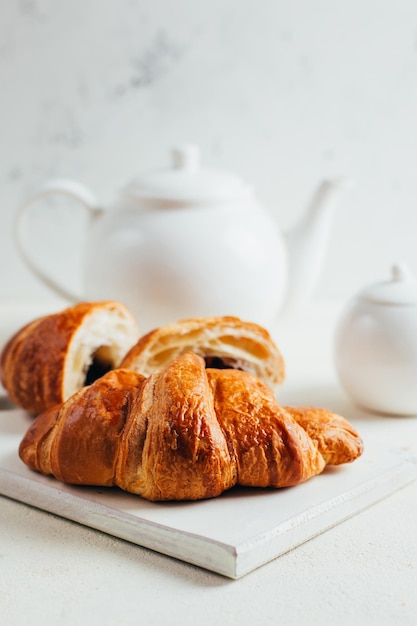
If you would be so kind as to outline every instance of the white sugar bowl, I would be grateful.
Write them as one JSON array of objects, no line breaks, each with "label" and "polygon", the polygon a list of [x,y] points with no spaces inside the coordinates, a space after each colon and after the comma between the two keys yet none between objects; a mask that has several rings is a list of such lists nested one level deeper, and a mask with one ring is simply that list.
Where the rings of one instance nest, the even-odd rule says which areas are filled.
[{"label": "white sugar bowl", "polygon": [[334,347],[335,366],[342,385],[347,392],[358,405],[375,412],[400,416],[417,415],[417,281],[406,264],[398,263],[393,266],[390,280],[369,286],[360,292],[348,304],[343,312],[336,329]]}]

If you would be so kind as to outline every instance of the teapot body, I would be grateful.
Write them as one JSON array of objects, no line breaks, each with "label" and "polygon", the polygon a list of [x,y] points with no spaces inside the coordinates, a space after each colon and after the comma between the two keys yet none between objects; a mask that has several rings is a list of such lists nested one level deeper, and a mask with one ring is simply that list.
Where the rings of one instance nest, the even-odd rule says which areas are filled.
[{"label": "teapot body", "polygon": [[335,364],[341,382],[344,388],[359,406],[379,413],[395,415],[417,415],[417,305],[399,305],[391,303],[380,304],[358,297],[349,303],[339,321],[335,336]]},{"label": "teapot body", "polygon": [[148,330],[184,317],[220,315],[233,315],[266,324],[276,316],[281,306],[286,288],[287,273],[286,254],[282,237],[270,216],[255,200],[249,198],[245,200],[196,206],[138,207],[128,203],[106,210],[92,218],[84,262],[84,289],[86,298],[93,300],[110,298],[122,301],[134,312],[142,330]]},{"label": "teapot body", "polygon": [[[258,201],[251,186],[234,174],[202,167],[198,145],[184,145],[172,150],[170,167],[161,170],[145,172],[133,179],[121,189],[112,207],[104,209],[92,193],[79,182],[65,179],[47,181],[23,203],[17,216],[15,232],[17,249],[22,259],[35,275],[57,294],[70,301],[111,299],[120,300],[130,307],[143,331],[186,317],[231,315],[267,325],[280,313],[289,314],[310,296],[322,264],[325,245],[329,235],[333,200],[344,181],[323,181],[314,196],[306,214],[284,239],[275,222]],[[49,226],[41,231],[47,235],[35,246],[27,247],[26,234],[31,232],[26,219],[35,204],[57,195],[79,202],[89,214],[89,229],[83,261],[83,285],[80,293],[74,293],[39,261],[35,249],[48,249],[48,237],[63,237],[63,231],[52,233]]]}]

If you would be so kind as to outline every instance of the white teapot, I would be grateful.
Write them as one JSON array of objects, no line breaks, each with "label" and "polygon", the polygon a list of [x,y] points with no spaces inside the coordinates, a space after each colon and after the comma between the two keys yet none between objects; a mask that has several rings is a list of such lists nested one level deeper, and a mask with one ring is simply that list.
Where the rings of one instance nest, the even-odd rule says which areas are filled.
[{"label": "white teapot", "polygon": [[397,263],[392,268],[392,275],[390,279],[367,287],[348,302],[339,321],[335,335],[334,353],[336,369],[343,387],[358,405],[375,412],[396,415],[417,415],[417,282],[407,265],[403,263]]},{"label": "white teapot", "polygon": [[[273,220],[257,200],[251,187],[234,175],[204,168],[200,164],[199,151],[196,146],[188,145],[172,150],[172,167],[166,170],[142,175],[121,189],[112,207],[102,209],[90,191],[75,181],[50,181],[25,202],[17,218],[17,246],[24,260],[43,282],[70,301],[112,299],[123,301],[134,312],[142,331],[185,317],[220,315],[233,315],[265,325],[271,322],[284,307],[290,309],[310,295],[322,264],[333,213],[333,198],[344,183],[338,180],[324,182],[319,188],[306,215],[285,240]],[[80,201],[90,213],[88,241],[84,261],[84,293],[72,294],[43,270],[25,247],[22,234],[25,216],[35,202],[55,193],[65,194]]]}]

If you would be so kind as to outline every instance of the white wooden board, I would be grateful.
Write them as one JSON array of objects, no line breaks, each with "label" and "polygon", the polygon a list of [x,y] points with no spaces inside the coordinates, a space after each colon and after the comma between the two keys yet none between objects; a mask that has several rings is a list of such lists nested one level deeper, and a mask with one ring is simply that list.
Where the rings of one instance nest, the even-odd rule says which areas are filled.
[{"label": "white wooden board", "polygon": [[306,541],[360,511],[416,478],[416,462],[399,449],[384,449],[366,440],[364,456],[350,465],[327,470],[321,475],[299,486],[284,490],[234,489],[215,499],[191,503],[151,503],[115,489],[72,487],[31,471],[18,459],[17,448],[31,418],[24,412],[16,409],[0,411],[0,493],[6,496],[159,552],[205,568],[231,578],[238,578]]}]

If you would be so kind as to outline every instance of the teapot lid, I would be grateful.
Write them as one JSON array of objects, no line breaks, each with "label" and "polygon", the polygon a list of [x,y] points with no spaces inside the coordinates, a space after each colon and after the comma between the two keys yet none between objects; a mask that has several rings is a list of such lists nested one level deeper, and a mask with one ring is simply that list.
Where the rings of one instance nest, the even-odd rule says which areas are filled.
[{"label": "teapot lid", "polygon": [[192,145],[184,145],[173,149],[171,155],[171,167],[165,170],[148,173],[138,176],[127,185],[123,191],[133,200],[156,200],[177,202],[200,203],[227,201],[249,195],[252,190],[250,186],[235,175],[220,171],[203,168],[200,163],[200,152],[198,146]]},{"label": "teapot lid", "polygon": [[369,286],[359,293],[360,298],[381,304],[406,305],[417,305],[417,281],[406,263],[395,263],[391,269],[391,279]]}]

